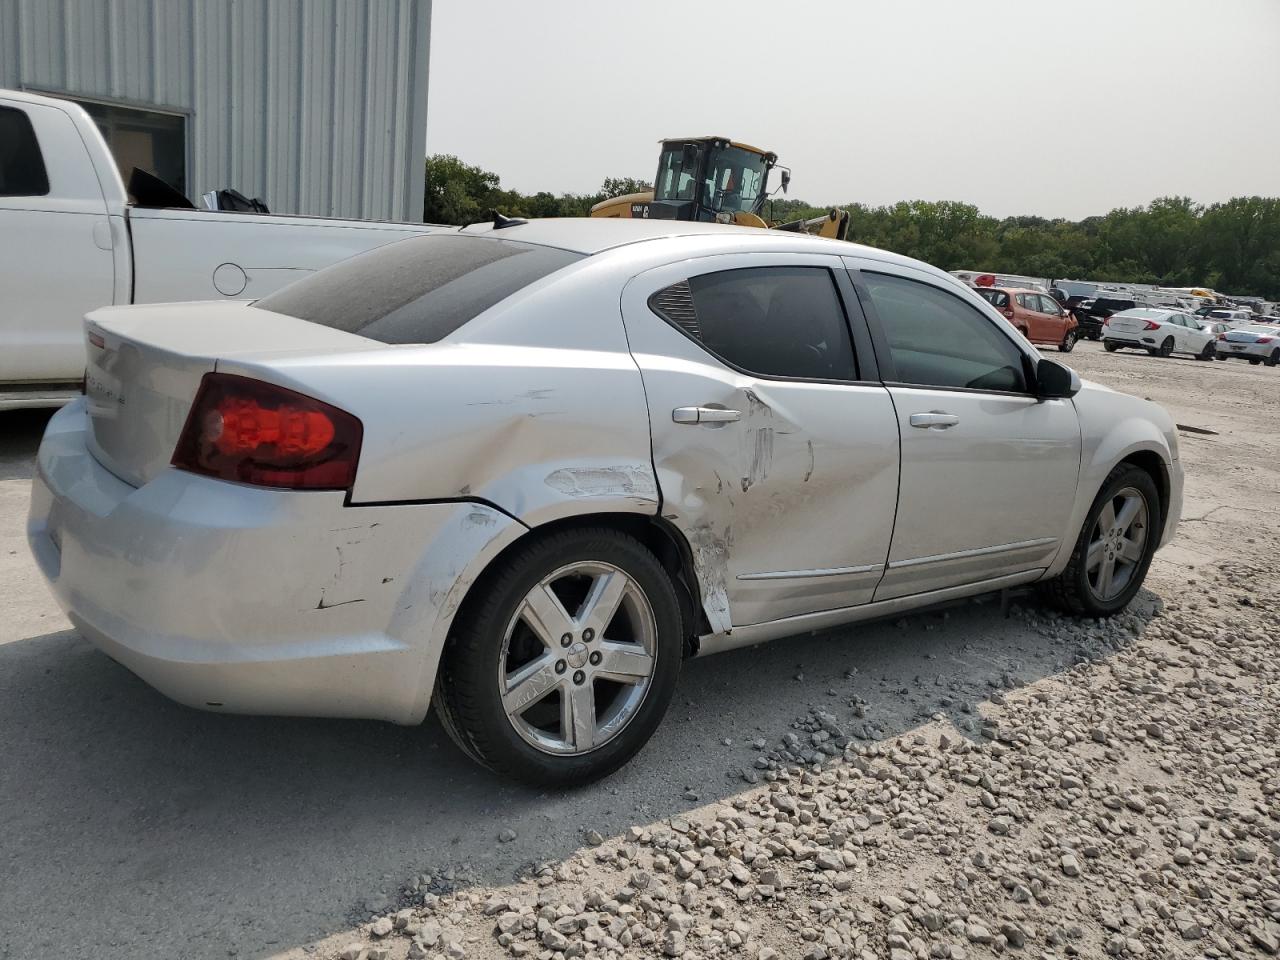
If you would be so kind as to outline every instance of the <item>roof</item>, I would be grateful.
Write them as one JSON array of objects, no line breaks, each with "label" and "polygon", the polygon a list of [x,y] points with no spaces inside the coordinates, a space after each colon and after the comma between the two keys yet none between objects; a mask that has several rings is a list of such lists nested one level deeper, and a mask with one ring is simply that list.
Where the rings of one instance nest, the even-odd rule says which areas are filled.
[{"label": "roof", "polygon": [[771,231],[758,228],[712,223],[654,219],[593,217],[533,219],[495,231],[493,225],[487,222],[463,227],[461,232],[467,235],[483,235],[495,233],[496,238],[540,244],[590,255],[628,244],[674,237],[707,236],[711,237],[744,236],[760,240],[767,245],[773,242],[810,243],[826,248],[824,253],[855,255],[857,245],[788,231]]},{"label": "roof", "polygon": [[675,142],[718,141],[723,141],[728,143],[732,146],[762,155],[774,154],[773,152],[734,140],[732,138],[712,135],[706,136],[684,137],[672,137],[664,138],[658,143],[663,144]]},{"label": "roof", "polygon": [[1028,293],[1047,296],[1049,295],[1044,289],[995,285],[991,286],[974,287],[980,292],[985,289],[1001,291],[1007,293]]}]

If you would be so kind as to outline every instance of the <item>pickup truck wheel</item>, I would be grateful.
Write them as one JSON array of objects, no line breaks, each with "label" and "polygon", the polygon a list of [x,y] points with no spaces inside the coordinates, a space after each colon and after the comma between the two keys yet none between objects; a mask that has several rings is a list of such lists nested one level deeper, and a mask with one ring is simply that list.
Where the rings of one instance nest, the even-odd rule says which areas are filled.
[{"label": "pickup truck wheel", "polygon": [[635,539],[605,527],[562,532],[531,541],[475,586],[445,649],[433,700],[445,728],[466,754],[497,772],[540,786],[564,787],[584,784],[614,772],[642,748],[659,724],[674,692],[683,654],[682,616],[673,582],[656,558]]},{"label": "pickup truck wheel", "polygon": [[1057,577],[1041,585],[1042,595],[1048,602],[1073,615],[1087,617],[1108,617],[1124,610],[1143,583],[1160,536],[1159,519],[1161,515],[1159,495],[1152,477],[1144,470],[1131,464],[1121,464],[1110,473],[1091,507],[1065,570]]}]

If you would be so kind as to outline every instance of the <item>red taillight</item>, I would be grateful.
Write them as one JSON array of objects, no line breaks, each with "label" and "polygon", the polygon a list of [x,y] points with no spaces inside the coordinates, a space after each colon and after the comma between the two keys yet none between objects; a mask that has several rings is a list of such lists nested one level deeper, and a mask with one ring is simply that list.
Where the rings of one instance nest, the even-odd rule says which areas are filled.
[{"label": "red taillight", "polygon": [[1266,344],[1272,342],[1273,338],[1269,337],[1259,337],[1255,342],[1259,344]]},{"label": "red taillight", "polygon": [[178,468],[223,479],[262,486],[316,490],[348,490],[353,483],[362,439],[362,425],[357,418],[331,405],[282,387],[238,375],[211,373],[204,376],[171,461]]},{"label": "red taillight", "polygon": [[1160,329],[1160,324],[1153,321],[1147,320],[1144,325],[1144,330],[1148,331],[1152,331]]},{"label": "red taillight", "polygon": [[1104,318],[1102,326],[1109,326],[1110,322],[1110,316]]}]

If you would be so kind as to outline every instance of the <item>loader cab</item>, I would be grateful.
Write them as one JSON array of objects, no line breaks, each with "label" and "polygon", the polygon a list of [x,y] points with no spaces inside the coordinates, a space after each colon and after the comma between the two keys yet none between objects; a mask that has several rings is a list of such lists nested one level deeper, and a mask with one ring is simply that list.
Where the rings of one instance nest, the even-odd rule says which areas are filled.
[{"label": "loader cab", "polygon": [[663,141],[654,187],[653,199],[644,211],[633,211],[633,215],[685,221],[731,222],[741,214],[761,215],[766,198],[769,174],[777,160],[776,154],[725,139],[712,137]]}]

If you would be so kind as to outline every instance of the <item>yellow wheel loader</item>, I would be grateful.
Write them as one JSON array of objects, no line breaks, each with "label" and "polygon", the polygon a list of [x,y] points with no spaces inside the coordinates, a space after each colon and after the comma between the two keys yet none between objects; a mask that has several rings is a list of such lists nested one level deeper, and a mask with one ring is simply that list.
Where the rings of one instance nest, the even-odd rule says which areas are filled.
[{"label": "yellow wheel loader", "polygon": [[611,198],[594,205],[589,214],[594,217],[639,218],[716,222],[810,233],[843,240],[848,230],[848,212],[833,208],[825,216],[776,224],[765,219],[765,204],[769,197],[768,180],[776,166],[780,174],[779,190],[785,193],[790,180],[790,170],[777,165],[777,154],[721,137],[698,137],[663,140],[654,190]]}]

